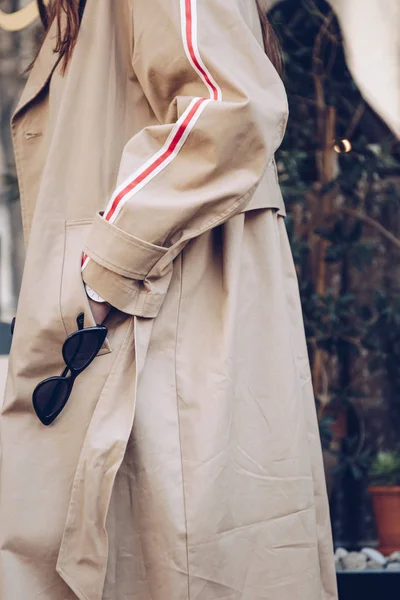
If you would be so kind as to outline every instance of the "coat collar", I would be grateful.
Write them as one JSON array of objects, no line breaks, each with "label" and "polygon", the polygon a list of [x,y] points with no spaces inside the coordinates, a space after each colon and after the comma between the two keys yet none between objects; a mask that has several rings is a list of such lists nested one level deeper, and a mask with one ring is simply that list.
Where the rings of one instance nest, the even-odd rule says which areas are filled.
[{"label": "coat collar", "polygon": [[19,115],[41,92],[47,84],[60,59],[60,55],[54,51],[56,43],[57,24],[54,20],[46,36],[32,69],[21,97],[12,117],[13,123]]}]

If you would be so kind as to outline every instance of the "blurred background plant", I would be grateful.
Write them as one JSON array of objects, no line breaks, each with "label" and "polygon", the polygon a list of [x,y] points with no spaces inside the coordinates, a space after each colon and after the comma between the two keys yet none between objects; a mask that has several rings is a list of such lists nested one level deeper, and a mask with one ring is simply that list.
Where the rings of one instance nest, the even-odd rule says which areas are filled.
[{"label": "blurred background plant", "polygon": [[399,143],[387,127],[362,98],[347,68],[339,25],[329,5],[323,0],[281,1],[270,13],[270,18],[280,38],[284,50],[285,82],[289,98],[290,117],[286,136],[277,156],[281,185],[288,211],[287,225],[300,283],[307,338],[330,493],[335,544],[353,548],[377,543],[370,501],[367,491],[368,470],[372,454],[382,447],[390,449],[397,443],[400,424],[400,164]]},{"label": "blurred background plant", "polygon": [[370,466],[369,473],[370,485],[375,486],[400,486],[400,449],[391,452],[383,451],[377,452]]}]

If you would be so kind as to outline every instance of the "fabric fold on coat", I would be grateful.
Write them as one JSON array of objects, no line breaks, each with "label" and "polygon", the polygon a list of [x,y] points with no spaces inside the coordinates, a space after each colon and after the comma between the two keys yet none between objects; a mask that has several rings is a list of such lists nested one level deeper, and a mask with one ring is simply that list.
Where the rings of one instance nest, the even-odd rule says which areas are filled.
[{"label": "fabric fold on coat", "polygon": [[[279,145],[286,120],[275,108],[275,97],[283,95],[283,85],[277,76],[275,85],[270,85],[270,72],[274,68],[252,34],[238,5],[217,0],[139,0],[133,4],[134,46],[132,64],[145,95],[160,124],[146,128],[128,142],[122,155],[118,185],[101,219],[95,220],[85,248],[83,275],[84,281],[113,306],[140,316],[154,316],[154,310],[146,311],[141,296],[153,294],[153,288],[139,283],[148,277],[155,284],[171,267],[173,261],[189,240],[222,223],[246,207],[267,170]],[[168,42],[162,50],[154,43],[153,30],[163,28]],[[158,269],[153,270],[162,247],[167,251]],[[157,288],[155,292],[160,300],[163,293]],[[238,49],[237,38],[243,43]],[[276,131],[275,137],[266,133]]]}]

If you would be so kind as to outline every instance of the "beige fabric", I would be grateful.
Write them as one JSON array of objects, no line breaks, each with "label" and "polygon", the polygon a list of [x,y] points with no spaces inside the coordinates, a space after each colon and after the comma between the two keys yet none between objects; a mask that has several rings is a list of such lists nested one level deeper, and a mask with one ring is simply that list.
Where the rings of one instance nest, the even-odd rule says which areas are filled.
[{"label": "beige fabric", "polygon": [[[159,150],[194,97],[208,96],[203,73],[192,68],[184,49],[180,0],[88,0],[79,40],[66,76],[62,77],[53,52],[53,29],[47,38],[15,114],[13,127],[27,254],[1,422],[0,595],[2,600],[331,600],[337,599],[329,518],[317,423],[296,277],[284,223],[285,211],[272,158],[283,136],[287,115],[286,96],[280,79],[263,52],[255,5],[243,1],[207,0],[189,3],[198,12],[198,46],[205,69],[220,87],[223,96],[207,103],[176,158],[143,188],[129,197],[113,222],[103,220],[112,191]],[[32,409],[32,390],[41,379],[62,372],[61,346],[66,336],[76,329],[76,314],[84,310],[86,327],[94,324],[80,273],[83,248],[91,257],[83,278],[116,307],[107,321],[109,336],[99,356],[78,379],[66,408],[50,427],[41,426]]]},{"label": "beige fabric", "polygon": [[[328,0],[339,20],[344,40],[348,67],[361,93],[365,99],[399,139],[400,136],[400,0]],[[267,8],[272,8],[280,0],[266,0]]]},{"label": "beige fabric", "polygon": [[365,99],[387,124],[396,136],[400,138],[400,1],[398,0],[329,0],[338,16],[343,33],[348,64],[356,83]]}]

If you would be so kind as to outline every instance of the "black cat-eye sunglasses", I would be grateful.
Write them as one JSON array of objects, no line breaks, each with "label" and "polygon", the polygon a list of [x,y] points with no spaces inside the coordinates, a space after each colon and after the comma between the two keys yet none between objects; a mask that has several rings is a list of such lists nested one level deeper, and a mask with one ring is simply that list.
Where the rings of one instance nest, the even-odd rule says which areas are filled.
[{"label": "black cat-eye sunglasses", "polygon": [[[64,408],[71,394],[75,379],[89,366],[96,356],[104,343],[108,330],[104,325],[98,325],[84,329],[84,313],[80,313],[77,318],[78,330],[67,337],[62,348],[62,354],[66,366],[61,375],[48,378],[38,384],[33,393],[33,405],[36,413],[41,422],[47,426],[54,421]],[[13,332],[15,320],[12,325]]]}]

